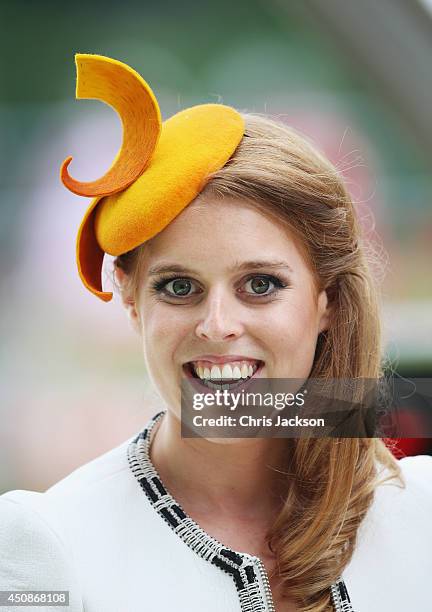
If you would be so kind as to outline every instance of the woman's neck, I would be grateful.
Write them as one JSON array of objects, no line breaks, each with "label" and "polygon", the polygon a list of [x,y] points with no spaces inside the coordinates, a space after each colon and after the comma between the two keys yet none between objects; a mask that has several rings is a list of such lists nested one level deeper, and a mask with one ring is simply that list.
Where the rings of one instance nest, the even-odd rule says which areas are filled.
[{"label": "woman's neck", "polygon": [[222,441],[199,438],[181,438],[181,423],[168,410],[154,434],[151,446],[151,459],[166,486],[172,495],[181,502],[184,500],[200,514],[218,514],[222,517],[234,520],[238,518],[271,522],[280,507],[288,486],[288,479],[285,474],[287,462],[287,440],[265,438]]}]

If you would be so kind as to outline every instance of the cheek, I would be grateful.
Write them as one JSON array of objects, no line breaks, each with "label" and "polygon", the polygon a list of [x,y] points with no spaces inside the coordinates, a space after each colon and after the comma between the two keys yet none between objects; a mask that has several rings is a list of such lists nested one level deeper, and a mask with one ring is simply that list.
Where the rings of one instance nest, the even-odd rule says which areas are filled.
[{"label": "cheek", "polygon": [[282,378],[286,377],[301,378],[309,374],[314,358],[318,333],[317,326],[317,311],[312,299],[307,300],[304,296],[291,295],[290,299],[278,305],[273,311],[271,316],[261,318],[259,329],[260,336],[264,341],[272,357],[272,363],[270,375]]},{"label": "cheek", "polygon": [[292,344],[305,340],[309,337],[316,337],[317,313],[316,307],[311,301],[298,299],[292,299],[279,305],[277,310],[273,311],[271,317],[266,317],[262,322],[262,329],[270,336],[284,343],[288,341]]},{"label": "cheek", "polygon": [[152,304],[147,306],[143,306],[142,323],[142,335],[145,355],[148,363],[155,361],[166,361],[172,358],[176,348],[188,330],[187,325],[187,317],[181,308],[175,309],[171,308],[165,304]]},{"label": "cheek", "polygon": [[308,338],[315,338],[316,334],[316,324],[317,314],[316,309],[312,303],[306,301],[294,305],[291,313],[292,331],[293,337],[297,340],[303,339],[304,341]]}]

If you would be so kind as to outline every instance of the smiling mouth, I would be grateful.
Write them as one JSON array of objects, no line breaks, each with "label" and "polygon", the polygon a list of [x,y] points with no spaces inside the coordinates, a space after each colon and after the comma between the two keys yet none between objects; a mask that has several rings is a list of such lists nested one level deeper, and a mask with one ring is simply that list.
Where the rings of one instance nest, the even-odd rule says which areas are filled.
[{"label": "smiling mouth", "polygon": [[263,368],[264,362],[260,360],[247,362],[243,361],[230,364],[222,364],[214,365],[210,368],[200,362],[188,362],[183,365],[183,370],[187,377],[195,379],[198,384],[212,390],[230,390],[241,386],[246,382],[255,377]]}]

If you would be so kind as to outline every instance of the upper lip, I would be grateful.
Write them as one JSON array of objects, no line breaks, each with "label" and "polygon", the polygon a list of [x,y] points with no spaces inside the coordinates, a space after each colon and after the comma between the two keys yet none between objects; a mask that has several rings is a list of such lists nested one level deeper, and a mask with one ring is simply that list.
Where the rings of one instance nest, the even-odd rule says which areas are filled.
[{"label": "upper lip", "polygon": [[188,362],[204,361],[208,361],[216,364],[220,364],[230,362],[240,361],[244,360],[251,361],[262,361],[259,359],[242,355],[212,355],[208,354],[206,355],[200,355],[193,358]]}]

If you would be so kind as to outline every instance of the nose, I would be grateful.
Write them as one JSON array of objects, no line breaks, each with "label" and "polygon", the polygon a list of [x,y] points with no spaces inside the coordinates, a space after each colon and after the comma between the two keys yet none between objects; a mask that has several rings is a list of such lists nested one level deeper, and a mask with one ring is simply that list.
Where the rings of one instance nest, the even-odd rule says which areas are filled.
[{"label": "nose", "polygon": [[235,339],[241,336],[243,332],[243,325],[236,313],[238,313],[238,305],[230,294],[221,287],[214,287],[209,292],[208,297],[201,303],[200,317],[195,330],[196,335],[201,339],[217,342],[231,340]]}]

